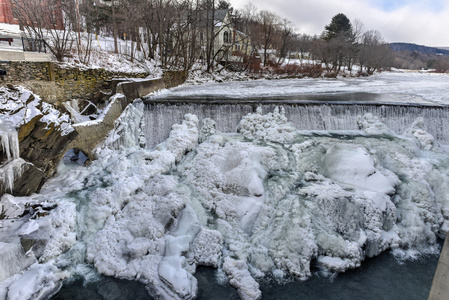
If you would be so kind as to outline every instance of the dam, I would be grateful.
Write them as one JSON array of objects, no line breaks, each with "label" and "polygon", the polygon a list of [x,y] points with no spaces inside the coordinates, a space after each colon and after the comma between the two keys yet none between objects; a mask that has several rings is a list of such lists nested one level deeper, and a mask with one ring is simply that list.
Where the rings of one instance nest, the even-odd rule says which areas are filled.
[{"label": "dam", "polygon": [[215,121],[217,131],[230,133],[235,132],[242,117],[250,113],[255,113],[259,106],[264,114],[271,112],[277,107],[283,107],[287,118],[297,130],[312,131],[327,131],[358,130],[357,117],[369,113],[377,117],[397,134],[402,134],[409,128],[418,117],[423,117],[425,130],[434,136],[436,140],[444,144],[449,143],[449,134],[445,128],[449,128],[449,107],[444,105],[392,103],[357,102],[344,102],[336,101],[330,102],[318,101],[296,100],[223,100],[180,99],[176,100],[163,99],[144,99],[145,105],[145,115],[147,146],[151,148],[166,139],[173,125],[182,122],[184,114],[193,114],[198,116],[200,123],[204,118],[209,118]]}]

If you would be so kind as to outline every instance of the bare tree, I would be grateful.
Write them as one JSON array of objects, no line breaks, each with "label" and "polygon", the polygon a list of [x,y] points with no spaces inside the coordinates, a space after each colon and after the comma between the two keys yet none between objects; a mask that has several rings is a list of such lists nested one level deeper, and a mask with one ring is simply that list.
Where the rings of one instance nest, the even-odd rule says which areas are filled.
[{"label": "bare tree", "polygon": [[277,35],[279,40],[278,51],[278,63],[281,63],[285,58],[289,56],[290,52],[293,50],[295,38],[296,38],[295,30],[292,23],[288,20],[284,18],[281,22],[278,29],[278,33]]},{"label": "bare tree", "polygon": [[435,66],[434,64],[435,72],[441,73],[445,73],[449,71],[449,58],[445,57],[442,57],[435,61]]},{"label": "bare tree", "polygon": [[74,1],[46,0],[11,0],[12,8],[16,17],[18,18],[20,25],[23,29],[27,38],[43,40],[45,44],[58,61],[62,61],[67,54],[76,38],[73,34],[73,20],[76,19],[76,9]]},{"label": "bare tree", "polygon": [[268,11],[261,11],[259,14],[259,20],[261,27],[261,35],[258,37],[261,39],[261,43],[263,48],[263,60],[264,66],[267,66],[268,60],[269,49],[271,48],[279,18],[277,15]]},{"label": "bare tree", "polygon": [[294,47],[299,51],[300,55],[300,60],[304,59],[305,53],[310,51],[312,44],[313,40],[312,36],[306,34],[302,34],[297,37],[295,41],[296,46]]},{"label": "bare tree", "polygon": [[312,43],[310,50],[313,54],[314,58],[319,60],[324,64],[327,71],[330,71],[332,67],[331,63],[332,59],[331,57],[332,55],[332,49],[330,48],[328,43],[323,39],[315,39]]},{"label": "bare tree", "polygon": [[358,57],[361,72],[363,72],[363,66],[365,68],[367,75],[370,75],[382,68],[387,66],[391,61],[391,49],[385,43],[381,35],[378,31],[371,30],[364,33],[361,38],[360,49]]}]

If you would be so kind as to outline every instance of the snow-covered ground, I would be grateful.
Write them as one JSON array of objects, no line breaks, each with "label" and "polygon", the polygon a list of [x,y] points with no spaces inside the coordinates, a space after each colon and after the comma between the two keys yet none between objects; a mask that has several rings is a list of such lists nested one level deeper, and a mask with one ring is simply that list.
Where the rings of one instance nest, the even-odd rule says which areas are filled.
[{"label": "snow-covered ground", "polygon": [[162,70],[158,65],[157,61],[145,59],[142,52],[135,50],[133,61],[131,61],[131,42],[118,39],[118,53],[114,53],[114,42],[113,38],[92,35],[88,38],[92,39],[91,43],[89,47],[86,46],[88,37],[83,34],[83,49],[87,49],[89,49],[90,55],[86,55],[85,50],[81,52],[81,58],[79,57],[77,47],[73,48],[72,51],[71,56],[65,57],[63,62],[59,64],[63,67],[96,68],[104,68],[104,69],[116,72],[138,72],[145,72],[149,73],[149,77],[155,78],[161,76]]},{"label": "snow-covered ground", "polygon": [[[336,133],[298,131],[286,118],[282,107],[265,114],[259,110],[242,118],[237,134],[216,132],[214,120],[206,119],[200,125],[196,115],[187,114],[181,124],[175,124],[168,139],[152,150],[146,148],[144,104],[139,99],[125,110],[107,139],[97,150],[99,159],[88,166],[64,171],[46,183],[40,193],[27,197],[2,196],[0,210],[0,250],[7,254],[0,257],[0,298],[17,299],[34,299],[57,292],[61,280],[78,274],[92,279],[91,266],[105,275],[140,281],[145,284],[153,296],[164,299],[193,299],[198,291],[197,281],[193,275],[198,265],[218,268],[218,274],[237,289],[242,299],[260,299],[259,280],[269,277],[280,283],[296,278],[303,280],[311,276],[311,262],[316,261],[319,266],[338,272],[358,267],[366,259],[391,248],[398,258],[415,258],[427,253],[438,253],[437,237],[445,234],[449,228],[449,152],[423,129],[423,119],[418,119],[402,136],[392,132],[373,115],[360,116],[357,121],[361,130]],[[447,103],[447,77],[441,75],[381,74],[371,79],[260,81],[174,88],[155,97],[214,94],[218,97],[231,93],[232,97],[258,97],[265,89],[265,96],[300,93],[385,92],[404,97],[416,94],[431,103]],[[27,251],[21,250],[21,242],[36,241]]]}]

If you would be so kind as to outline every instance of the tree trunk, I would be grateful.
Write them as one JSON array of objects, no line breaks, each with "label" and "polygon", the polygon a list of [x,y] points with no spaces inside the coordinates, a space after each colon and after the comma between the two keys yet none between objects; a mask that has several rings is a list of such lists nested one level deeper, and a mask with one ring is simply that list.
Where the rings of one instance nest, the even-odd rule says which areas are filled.
[{"label": "tree trunk", "polygon": [[113,27],[114,45],[114,53],[118,53],[118,47],[117,34],[118,36],[117,29],[115,13],[115,9],[114,0],[112,0],[112,11]]}]

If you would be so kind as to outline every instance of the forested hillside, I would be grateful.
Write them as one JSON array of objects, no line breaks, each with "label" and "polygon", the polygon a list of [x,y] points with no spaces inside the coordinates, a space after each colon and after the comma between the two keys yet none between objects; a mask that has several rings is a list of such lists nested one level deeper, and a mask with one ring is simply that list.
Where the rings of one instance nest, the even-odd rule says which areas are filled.
[{"label": "forested hillside", "polygon": [[413,44],[409,43],[390,43],[390,46],[393,51],[398,52],[404,51],[417,52],[424,54],[433,55],[445,55],[449,56],[449,50],[440,48],[431,47],[420,45]]}]

